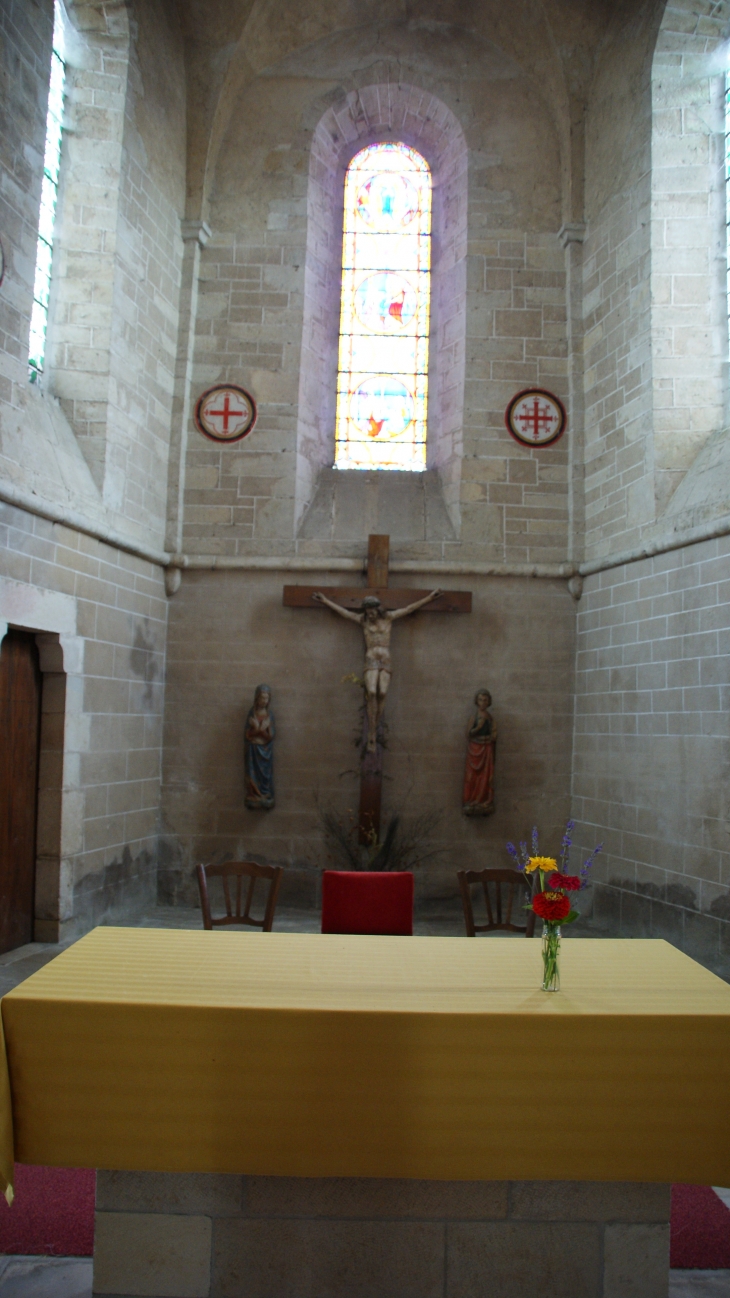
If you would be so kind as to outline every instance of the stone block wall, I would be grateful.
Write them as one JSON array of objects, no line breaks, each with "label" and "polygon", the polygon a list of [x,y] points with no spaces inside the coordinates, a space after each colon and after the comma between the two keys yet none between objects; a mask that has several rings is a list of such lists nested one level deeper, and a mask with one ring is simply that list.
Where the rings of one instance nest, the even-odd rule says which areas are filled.
[{"label": "stone block wall", "polygon": [[[434,276],[429,465],[438,470],[455,537],[443,552],[459,560],[561,561],[568,550],[568,443],[536,451],[516,445],[504,426],[505,405],[525,385],[547,386],[568,400],[566,277],[560,227],[559,149],[552,121],[538,112],[509,60],[496,81],[486,52],[478,47],[486,69],[484,83],[445,72],[438,99],[417,80],[412,87],[388,61],[358,70],[356,87],[331,73],[329,89],[304,77],[258,77],[243,87],[219,152],[210,203],[211,238],[201,255],[192,402],[210,383],[241,382],[258,400],[259,420],[251,436],[240,446],[216,447],[189,425],[184,549],[196,554],[292,554],[303,546],[307,507],[316,495],[317,471],[332,468],[340,255],[339,206],[348,151],[377,138],[398,138],[434,153]],[[322,52],[316,44],[300,57],[314,68]],[[360,553],[365,535],[351,539],[347,554]],[[309,534],[305,552],[328,554],[312,545]]]},{"label": "stone block wall", "polygon": [[650,264],[648,176],[632,192],[614,197],[589,225],[584,251],[585,407],[585,554],[589,559],[610,553],[614,546],[635,543],[644,525],[654,519],[652,457],[649,437],[651,426],[651,344],[649,310],[649,268]]},{"label": "stone block wall", "polygon": [[488,1291],[490,1298],[531,1298],[538,1292],[549,1298],[666,1298],[669,1266],[669,1187],[660,1185],[553,1182],[455,1182],[251,1177],[98,1172],[93,1294],[177,1298],[231,1298],[244,1292],[250,1298],[358,1298],[477,1298]]},{"label": "stone block wall", "polygon": [[594,869],[593,924],[611,935],[664,937],[726,977],[730,971],[730,843],[728,837],[728,777],[730,773],[730,567],[730,540],[723,537],[588,577],[578,612],[573,794],[581,844],[590,847],[602,840],[606,848]]},{"label": "stone block wall", "polygon": [[[131,38],[128,12],[114,3],[97,9],[78,2],[71,11],[77,25],[69,53],[67,111],[57,225],[57,246],[49,321],[49,350],[45,387],[60,399],[109,513],[152,545],[162,546],[165,529],[168,455],[176,354],[182,251],[180,221],[184,208],[185,113],[180,32],[159,0],[153,0],[134,11]],[[164,61],[155,55],[164,47]]]},{"label": "stone block wall", "polygon": [[[347,673],[361,674],[364,649],[361,630],[326,610],[282,608],[282,584],[293,575],[245,572],[186,573],[171,604],[168,638],[161,897],[194,904],[198,895],[193,873],[196,862],[249,855],[289,866],[282,898],[314,905],[320,868],[328,863],[315,798],[347,818],[358,806],[359,687],[342,682]],[[415,873],[419,900],[442,898],[458,909],[457,868],[507,865],[506,839],[527,835],[536,820],[547,836],[557,834],[568,815],[575,608],[564,582],[454,577],[448,585],[473,591],[473,613],[456,616],[419,613],[393,628],[393,673],[385,715],[390,731],[384,762],[384,823],[399,810],[407,819],[434,808],[443,812],[429,847],[441,849]],[[498,730],[494,817],[464,818],[461,807],[467,732],[477,688],[490,687]],[[248,811],[244,804],[243,731],[256,684],[270,684],[277,727],[275,746],[276,807],[272,812]],[[306,573],[305,583],[332,585],[332,574]],[[419,574],[416,585],[429,590],[437,578]]]},{"label": "stone block wall", "polygon": [[653,376],[654,382],[653,436],[656,510],[661,515],[697,455],[712,433],[727,427],[728,302],[727,298],[725,141],[723,60],[712,57],[727,38],[730,4],[721,3],[692,11],[668,5],[659,31],[652,67],[652,156],[651,271]]},{"label": "stone block wall", "polygon": [[725,0],[696,6],[677,0],[664,6],[617,8],[598,59],[586,117],[586,221],[584,296],[585,356],[585,557],[589,560],[628,548],[668,530],[667,509],[704,445],[728,425],[724,147],[721,75],[715,52],[726,38],[730,9]]},{"label": "stone block wall", "polygon": [[[568,440],[538,451],[519,446],[505,430],[504,411],[517,390],[534,386],[547,387],[567,402],[567,322],[565,264],[557,233],[536,234],[485,227],[469,242],[468,283],[471,290],[467,327],[467,360],[461,502],[462,525],[458,558],[475,555],[515,562],[560,562],[567,554],[568,508]],[[456,545],[449,550],[457,558]]]},{"label": "stone block wall", "polygon": [[51,941],[81,933],[98,922],[134,915],[155,902],[157,883],[157,838],[159,809],[167,602],[160,568],[79,533],[1,504],[0,551],[0,620],[60,639],[60,656],[44,666],[44,711],[57,714],[57,725],[47,731],[48,749],[41,773],[35,939]]},{"label": "stone block wall", "polygon": [[[0,14],[5,91],[0,223],[7,262],[0,303],[0,460],[5,498],[30,504],[30,513],[3,503],[0,542],[0,621],[38,632],[44,678],[43,720],[36,879],[36,937],[50,941],[80,933],[97,922],[138,913],[155,900],[167,601],[160,567],[85,534],[85,525],[102,535],[161,546],[165,525],[168,447],[175,359],[184,180],[185,123],[181,38],[175,15],[162,0],[151,0],[134,13],[116,3],[69,3],[65,126],[45,371],[39,385],[28,386],[28,332],[33,286],[53,19],[53,0],[10,1]],[[49,509],[71,525],[55,525],[37,514]]]}]

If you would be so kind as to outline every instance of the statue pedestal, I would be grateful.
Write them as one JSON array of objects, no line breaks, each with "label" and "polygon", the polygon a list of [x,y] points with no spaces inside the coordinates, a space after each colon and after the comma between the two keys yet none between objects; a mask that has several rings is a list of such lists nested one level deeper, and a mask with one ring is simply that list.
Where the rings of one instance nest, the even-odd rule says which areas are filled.
[{"label": "statue pedestal", "polygon": [[[99,1171],[93,1293],[163,1298],[414,1298],[536,1298],[667,1298],[669,1263],[669,1186],[659,1184],[579,1182],[461,1182],[351,1178],[296,1178]],[[231,1121],[255,1121],[255,1115],[231,1115]]]}]

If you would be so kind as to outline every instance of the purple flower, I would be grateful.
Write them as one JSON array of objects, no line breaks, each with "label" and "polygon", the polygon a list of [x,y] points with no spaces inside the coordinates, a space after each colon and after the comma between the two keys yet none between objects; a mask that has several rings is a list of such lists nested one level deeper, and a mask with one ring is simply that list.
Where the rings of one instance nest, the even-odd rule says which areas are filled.
[{"label": "purple flower", "polygon": [[520,860],[517,850],[512,842],[508,842],[506,845],[506,849],[512,858],[516,861],[518,870],[524,868]]},{"label": "purple flower", "polygon": [[594,863],[596,856],[602,851],[603,845],[602,843],[595,847],[589,856],[585,861],[580,871],[580,875],[583,876],[583,882],[582,886],[585,887],[587,883],[585,877]]},{"label": "purple flower", "polygon": [[575,824],[574,820],[568,820],[561,844],[561,869],[563,873],[567,873],[568,869],[570,849],[572,842],[572,834]]},{"label": "purple flower", "polygon": [[538,830],[536,826],[534,826],[532,832],[532,855],[535,856],[539,855]]}]

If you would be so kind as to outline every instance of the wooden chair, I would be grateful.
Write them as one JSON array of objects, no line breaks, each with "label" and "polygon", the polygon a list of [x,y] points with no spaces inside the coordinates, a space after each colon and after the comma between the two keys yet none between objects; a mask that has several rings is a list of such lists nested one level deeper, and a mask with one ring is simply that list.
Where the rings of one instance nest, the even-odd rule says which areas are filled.
[{"label": "wooden chair", "polygon": [[[241,924],[260,928],[265,932],[271,932],[284,867],[260,865],[250,861],[225,862],[221,865],[198,865],[197,872],[204,928],[210,930],[218,926]],[[213,918],[211,914],[207,882],[211,877],[218,877],[222,879],[226,910],[225,917]],[[251,918],[250,911],[257,879],[269,880],[268,896],[263,921]],[[236,879],[236,901],[235,912],[232,907],[229,882]],[[242,887],[244,878],[248,879],[248,885],[245,906],[242,912]]]},{"label": "wooden chair", "polygon": [[[516,890],[518,894],[518,907],[522,904],[519,897],[526,901],[531,897],[531,883],[522,872],[509,868],[502,869],[462,870],[457,872],[461,893],[467,937],[473,937],[479,932],[489,932],[499,930],[521,933],[528,937],[533,937],[536,917],[533,911],[525,912],[526,924],[512,924],[513,903]],[[472,902],[471,887],[475,884],[481,884],[483,888],[488,922],[484,925],[475,925]],[[503,920],[503,886],[506,891],[506,914]],[[490,886],[495,898],[494,908],[490,894]]]}]

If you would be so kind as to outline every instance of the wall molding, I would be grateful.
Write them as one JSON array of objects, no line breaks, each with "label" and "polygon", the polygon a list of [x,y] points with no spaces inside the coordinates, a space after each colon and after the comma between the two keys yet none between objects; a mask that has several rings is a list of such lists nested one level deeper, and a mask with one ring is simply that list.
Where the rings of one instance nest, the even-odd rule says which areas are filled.
[{"label": "wall molding", "polygon": [[61,524],[84,535],[90,536],[123,551],[162,567],[170,565],[171,555],[164,551],[158,550],[119,532],[103,523],[96,523],[66,506],[42,500],[34,494],[7,482],[1,482],[0,487],[0,501],[52,522]]},{"label": "wall molding", "polygon": [[[229,556],[209,554],[172,554],[149,546],[100,523],[96,523],[67,507],[46,501],[10,483],[0,483],[0,500],[33,515],[65,526],[167,570],[169,595],[174,594],[180,585],[179,576],[182,571],[237,571],[366,572],[366,559],[331,556]],[[580,598],[583,578],[710,540],[730,535],[730,514],[715,521],[680,530],[625,550],[585,562],[529,563],[423,560],[392,560],[389,571],[397,574],[418,573],[448,576],[484,576],[568,580],[573,598]]]}]

